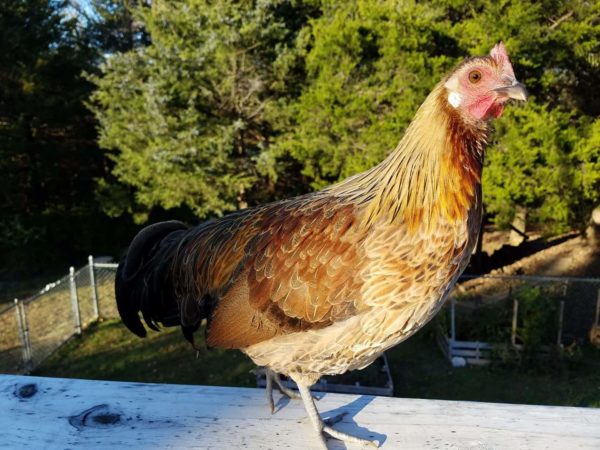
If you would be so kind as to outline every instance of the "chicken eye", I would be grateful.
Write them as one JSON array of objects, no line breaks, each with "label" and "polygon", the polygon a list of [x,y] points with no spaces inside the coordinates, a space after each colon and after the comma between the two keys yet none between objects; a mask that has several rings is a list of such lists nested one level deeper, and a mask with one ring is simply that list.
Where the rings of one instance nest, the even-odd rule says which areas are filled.
[{"label": "chicken eye", "polygon": [[469,80],[472,84],[476,84],[480,82],[482,78],[482,73],[478,70],[474,70],[469,73]]}]

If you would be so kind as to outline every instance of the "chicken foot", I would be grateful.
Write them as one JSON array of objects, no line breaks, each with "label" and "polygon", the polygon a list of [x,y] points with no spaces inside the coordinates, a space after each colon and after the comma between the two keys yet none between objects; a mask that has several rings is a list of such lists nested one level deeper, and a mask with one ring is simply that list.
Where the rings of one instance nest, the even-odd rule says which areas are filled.
[{"label": "chicken foot", "polygon": [[327,421],[323,421],[320,416],[308,387],[301,384],[297,383],[306,411],[317,432],[321,448],[327,450],[327,445],[325,435],[325,433],[335,439],[350,443],[356,443],[371,446],[377,448],[378,444],[374,441],[360,438],[336,430],[329,425],[338,422],[342,419],[345,413],[338,415]]}]

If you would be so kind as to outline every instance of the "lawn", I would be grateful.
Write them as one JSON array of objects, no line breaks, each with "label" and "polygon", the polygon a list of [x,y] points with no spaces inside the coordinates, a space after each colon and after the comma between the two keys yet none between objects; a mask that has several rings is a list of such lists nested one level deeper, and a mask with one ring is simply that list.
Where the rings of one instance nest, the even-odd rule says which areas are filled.
[{"label": "lawn", "polygon": [[[426,328],[409,340],[387,353],[394,379],[395,396],[404,397],[575,406],[600,407],[600,350],[586,347],[579,362],[532,369],[510,368],[499,365],[484,367],[452,368],[435,345],[431,328]],[[93,326],[81,337],[72,339],[36,371],[34,375],[110,380],[236,386],[255,386],[255,378],[251,370],[255,367],[246,356],[237,351],[207,350],[200,338],[198,345],[202,350],[195,352],[176,329],[168,329],[159,333],[151,332],[149,338],[141,339],[128,332],[118,320],[111,320]]]}]

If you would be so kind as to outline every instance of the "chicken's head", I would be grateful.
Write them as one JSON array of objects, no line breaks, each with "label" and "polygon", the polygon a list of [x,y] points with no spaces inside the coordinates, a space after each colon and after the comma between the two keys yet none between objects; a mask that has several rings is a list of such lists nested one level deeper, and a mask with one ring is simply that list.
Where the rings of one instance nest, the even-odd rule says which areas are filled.
[{"label": "chicken's head", "polygon": [[449,77],[444,85],[447,91],[448,104],[457,110],[466,118],[472,120],[486,120],[501,116],[505,104],[510,98],[525,101],[527,97],[527,92],[523,84],[519,83],[516,79],[513,68],[504,45],[500,42],[493,48],[488,56],[471,58],[467,59],[461,64],[456,69]]}]

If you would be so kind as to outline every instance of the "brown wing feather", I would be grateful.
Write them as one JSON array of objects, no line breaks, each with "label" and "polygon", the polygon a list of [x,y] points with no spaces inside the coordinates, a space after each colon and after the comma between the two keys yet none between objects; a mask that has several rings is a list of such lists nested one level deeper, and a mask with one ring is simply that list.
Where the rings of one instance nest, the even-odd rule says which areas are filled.
[{"label": "brown wing feather", "polygon": [[242,348],[278,335],[314,328],[320,328],[357,313],[361,309],[359,293],[362,283],[358,271],[363,254],[359,243],[364,237],[351,225],[356,222],[356,206],[338,203],[334,198],[314,198],[305,204],[283,204],[265,209],[261,213],[262,219],[255,222],[256,230],[263,230],[248,245],[238,268],[239,274],[220,298],[211,319],[207,338],[209,345],[232,348]]}]

